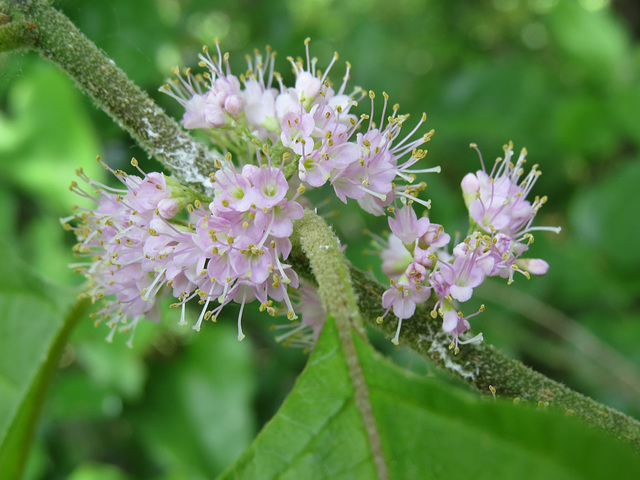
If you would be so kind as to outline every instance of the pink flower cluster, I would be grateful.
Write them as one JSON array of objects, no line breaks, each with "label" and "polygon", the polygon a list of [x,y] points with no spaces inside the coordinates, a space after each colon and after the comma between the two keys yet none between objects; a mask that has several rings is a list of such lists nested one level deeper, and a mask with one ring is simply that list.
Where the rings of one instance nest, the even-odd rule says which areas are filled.
[{"label": "pink flower cluster", "polygon": [[[223,307],[233,300],[243,306],[256,298],[267,313],[276,314],[275,302],[283,302],[290,320],[297,318],[288,290],[298,286],[298,276],[285,262],[291,250],[292,221],[302,217],[304,211],[296,199],[306,189],[330,184],[340,200],[355,199],[368,212],[381,216],[399,198],[415,199],[424,185],[412,186],[416,171],[439,171],[439,167],[425,170],[410,169],[427,154],[418,147],[430,139],[432,132],[412,138],[427,118],[423,115],[409,135],[399,136],[408,116],[398,114],[398,105],[388,110],[386,93],[378,126],[373,120],[375,94],[370,91],[371,115],[357,116],[350,112],[365,95],[359,88],[345,94],[350,67],[348,63],[341,86],[335,91],[327,76],[337,58],[337,54],[322,75],[316,68],[316,60],[310,58],[306,41],[306,61],[289,59],[295,77],[294,86],[287,87],[274,68],[274,55],[268,49],[266,63],[258,52],[248,63],[248,71],[238,77],[231,73],[227,54],[212,58],[205,48],[200,65],[208,70],[204,75],[181,74],[172,87],[167,85],[161,89],[176,98],[186,109],[181,123],[188,129],[203,129],[226,157],[210,177],[212,183],[204,186],[211,198],[198,197],[172,179],[155,172],[136,177],[114,172],[127,188],[123,190],[113,190],[79,174],[96,194],[85,193],[75,183],[72,190],[97,202],[96,209],[81,210],[74,216],[81,224],[73,227],[80,241],[75,253],[90,259],[74,266],[90,280],[89,296],[95,300],[110,299],[95,316],[107,320],[112,329],[133,329],[141,318],[158,319],[158,296],[171,294],[182,311],[180,324],[185,323],[185,305],[194,298],[203,306],[194,328],[199,330],[203,320],[216,319]],[[282,337],[317,338],[320,323],[306,306],[310,297],[307,288],[297,309],[304,312],[301,325]],[[177,215],[186,207],[190,215],[184,220]],[[238,339],[244,337],[238,317]],[[231,158],[238,158],[240,166],[233,165]]]},{"label": "pink flower cluster", "polygon": [[[310,58],[307,39],[305,60],[288,58],[295,80],[289,88],[274,68],[275,55],[268,49],[265,60],[258,52],[248,62],[248,70],[241,76],[232,75],[227,53],[212,58],[205,48],[200,64],[207,72],[197,76],[188,71],[161,89],[178,100],[186,110],[181,121],[186,129],[203,129],[225,155],[204,187],[211,197],[199,195],[160,173],[142,173],[144,178],[113,172],[127,188],[114,190],[79,174],[91,189],[88,194],[74,182],[72,190],[97,202],[95,209],[81,209],[65,222],[79,237],[76,254],[88,260],[74,266],[90,280],[88,295],[95,301],[105,299],[105,305],[95,316],[116,330],[133,330],[141,318],[158,320],[158,297],[170,294],[175,300],[172,306],[181,309],[181,324],[185,324],[185,305],[193,299],[203,305],[193,329],[199,330],[204,320],[216,320],[225,305],[233,301],[241,305],[238,320],[238,339],[244,338],[241,321],[244,305],[256,299],[271,316],[283,305],[290,320],[297,319],[296,310],[302,313],[302,321],[280,337],[292,344],[311,344],[318,336],[325,314],[316,291],[307,284],[292,298],[289,291],[300,287],[296,273],[285,262],[290,253],[293,221],[304,216],[298,197],[307,189],[328,186],[343,203],[352,198],[366,211],[377,216],[392,213],[388,220],[392,232],[381,253],[384,271],[392,280],[381,301],[400,321],[393,342],[397,344],[402,321],[414,314],[417,305],[436,295],[432,316],[440,315],[457,348],[460,335],[471,327],[457,306],[471,298],[473,291],[487,276],[513,277],[514,272],[544,274],[549,266],[542,260],[521,258],[532,239],[532,221],[546,198],[526,199],[539,174],[536,166],[522,179],[525,151],[514,163],[511,143],[489,173],[484,169],[463,178],[462,187],[471,222],[470,234],[450,251],[446,249],[451,239],[442,226],[416,214],[414,204],[431,205],[418,197],[427,184],[414,182],[416,173],[438,172],[440,167],[413,169],[428,153],[420,148],[434,133],[417,134],[426,119],[424,114],[407,136],[400,133],[409,115],[400,115],[398,105],[389,108],[386,93],[377,124],[374,120],[374,94],[357,88],[346,94],[350,64],[337,91],[327,77],[337,58],[337,53],[323,73],[316,69],[316,59]],[[351,111],[368,95],[371,105],[371,113],[357,116]]]},{"label": "pink flower cluster", "polygon": [[[110,339],[116,329],[133,331],[141,318],[159,320],[158,299],[161,293],[170,294],[177,300],[172,306],[182,308],[180,324],[185,324],[185,304],[195,298],[203,307],[194,329],[199,330],[203,320],[215,320],[225,305],[232,301],[242,304],[238,322],[238,339],[244,338],[241,325],[242,309],[246,303],[257,299],[268,313],[275,316],[273,301],[282,302],[288,307],[288,318],[296,318],[288,293],[289,286],[296,288],[299,281],[294,271],[284,262],[291,251],[292,220],[303,217],[303,209],[296,201],[298,191],[288,198],[288,184],[281,170],[268,164],[245,165],[239,173],[231,163],[222,166],[213,176],[215,199],[205,206],[193,193],[162,173],[152,172],[141,177],[127,175],[121,171],[113,172],[127,189],[114,190],[90,179],[79,170],[79,177],[91,187],[92,193],[87,193],[74,182],[71,187],[73,191],[96,202],[97,208],[80,210],[72,217],[64,219],[68,229],[75,230],[80,241],[75,248],[77,256],[89,258],[87,262],[72,265],[90,280],[88,295],[95,301],[115,296],[94,316],[100,321],[105,318],[111,328]],[[190,217],[183,221],[175,217],[186,208]],[[217,301],[216,309],[208,309],[211,301]],[[74,219],[79,220],[78,226],[67,223]]]},{"label": "pink flower cluster", "polygon": [[[166,84],[161,90],[177,99],[186,109],[181,123],[188,129],[204,129],[218,146],[243,156],[247,155],[247,146],[252,141],[259,145],[268,145],[273,154],[283,153],[287,164],[293,166],[300,181],[313,188],[330,183],[339,199],[346,204],[348,198],[355,199],[365,211],[383,216],[385,207],[391,205],[396,197],[411,197],[410,187],[393,183],[397,179],[412,182],[414,173],[440,171],[439,167],[423,170],[411,170],[412,166],[424,157],[427,152],[418,148],[430,139],[433,131],[411,139],[427,118],[424,114],[412,131],[402,139],[398,139],[408,115],[399,115],[397,105],[387,112],[388,97],[385,93],[379,126],[373,122],[374,92],[369,92],[371,114],[357,117],[349,111],[365,96],[358,87],[350,94],[345,94],[350,67],[348,63],[345,76],[337,92],[328,80],[328,75],[337,58],[337,53],[322,75],[316,70],[316,60],[310,58],[307,38],[306,45],[306,61],[289,58],[295,77],[294,87],[285,87],[281,76],[274,70],[274,55],[268,51],[266,65],[259,53],[248,61],[248,71],[239,77],[231,73],[227,54],[222,55],[218,46],[218,58],[212,59],[207,50],[201,56],[201,66],[209,69],[204,76],[195,76],[188,70],[185,78],[177,72],[179,80],[171,86]],[[367,119],[369,124],[365,130],[362,125]],[[272,87],[275,79],[279,88]]]},{"label": "pink flower cluster", "polygon": [[[164,218],[171,218],[180,209],[186,193],[177,184],[160,173],[153,172],[142,179],[117,171],[113,173],[127,186],[126,190],[115,190],[90,179],[79,169],[78,176],[91,187],[91,193],[85,192],[76,182],[72,182],[70,189],[80,195],[96,202],[97,207],[93,209],[78,209],[74,216],[64,219],[65,228],[75,231],[81,241],[73,248],[77,257],[87,257],[89,261],[71,265],[77,272],[82,273],[89,279],[89,288],[86,294],[95,301],[115,294],[116,302],[106,302],[105,306],[93,316],[97,318],[108,318],[111,326],[121,325],[126,329],[134,330],[140,318],[145,317],[154,321],[159,321],[159,308],[154,300],[159,286],[155,270],[146,257],[155,232],[153,227]],[[74,219],[80,220],[79,226],[72,226],[69,222]]]},{"label": "pink flower cluster", "polygon": [[548,264],[542,260],[521,258],[533,240],[532,230],[550,230],[558,232],[560,228],[532,227],[535,215],[546,199],[536,197],[532,203],[526,198],[540,173],[535,165],[521,182],[526,153],[524,149],[513,164],[513,145],[510,143],[504,147],[505,158],[498,158],[491,172],[487,173],[484,168],[463,178],[462,185],[463,195],[468,208],[471,226],[470,232],[463,241],[454,246],[451,253],[446,248],[452,239],[442,226],[431,222],[427,217],[418,218],[410,202],[398,209],[388,220],[392,233],[384,243],[382,254],[384,271],[392,280],[382,299],[384,307],[399,319],[398,329],[393,341],[397,345],[402,321],[414,314],[417,304],[424,303],[433,293],[437,298],[431,314],[434,318],[439,314],[443,320],[443,330],[453,336],[455,349],[458,344],[481,339],[481,334],[464,342],[459,341],[459,335],[471,328],[468,319],[480,312],[465,316],[456,306],[470,299],[474,288],[481,284],[486,277],[497,276],[513,280],[514,273],[542,275],[548,271]]}]

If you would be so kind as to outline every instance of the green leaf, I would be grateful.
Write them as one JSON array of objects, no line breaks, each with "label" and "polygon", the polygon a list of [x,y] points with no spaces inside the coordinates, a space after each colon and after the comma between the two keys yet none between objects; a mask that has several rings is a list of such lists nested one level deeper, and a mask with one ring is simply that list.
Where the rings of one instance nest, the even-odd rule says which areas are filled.
[{"label": "green leaf", "polygon": [[[501,402],[487,401],[429,378],[418,377],[395,366],[375,352],[365,341],[354,335],[359,360],[363,369],[389,473],[389,479],[433,478],[466,479],[526,478],[531,479],[623,478],[634,478],[640,475],[640,462],[628,447],[565,416]],[[334,322],[330,318],[305,370],[282,408],[233,467],[220,476],[220,480],[238,479],[373,479],[376,474],[361,416],[354,403],[354,393]]]},{"label": "green leaf", "polygon": [[81,316],[86,306],[84,302],[69,309],[75,295],[70,291],[62,291],[44,283],[17,261],[8,245],[2,245],[5,258],[0,264],[0,359],[0,471],[3,479],[16,479],[20,478],[33,432],[50,380],[54,373],[70,331]]}]

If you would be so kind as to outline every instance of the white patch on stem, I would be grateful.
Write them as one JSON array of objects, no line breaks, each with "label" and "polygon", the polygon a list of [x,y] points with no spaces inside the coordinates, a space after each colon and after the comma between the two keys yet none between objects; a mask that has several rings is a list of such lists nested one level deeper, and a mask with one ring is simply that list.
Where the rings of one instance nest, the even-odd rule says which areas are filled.
[{"label": "white patch on stem", "polygon": [[[431,340],[431,346],[428,351],[428,353],[437,355],[446,369],[456,373],[465,379],[475,380],[477,373],[477,368],[474,368],[471,372],[466,370],[452,359],[453,350],[449,350],[447,342],[443,343],[437,339]],[[427,337],[420,335],[420,341],[430,341]]]}]

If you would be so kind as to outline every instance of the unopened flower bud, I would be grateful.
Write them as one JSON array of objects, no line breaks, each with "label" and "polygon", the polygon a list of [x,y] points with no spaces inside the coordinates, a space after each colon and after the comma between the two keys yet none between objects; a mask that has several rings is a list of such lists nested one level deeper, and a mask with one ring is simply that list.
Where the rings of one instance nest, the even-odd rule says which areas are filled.
[{"label": "unopened flower bud", "polygon": [[545,261],[541,259],[521,258],[514,263],[521,269],[528,272],[533,275],[540,276],[544,275],[548,272],[549,268],[549,264]]},{"label": "unopened flower bud", "polygon": [[475,174],[471,173],[467,173],[461,182],[461,186],[463,194],[463,198],[467,209],[473,200],[474,201],[477,197],[477,193],[480,188],[479,184],[478,179]]}]

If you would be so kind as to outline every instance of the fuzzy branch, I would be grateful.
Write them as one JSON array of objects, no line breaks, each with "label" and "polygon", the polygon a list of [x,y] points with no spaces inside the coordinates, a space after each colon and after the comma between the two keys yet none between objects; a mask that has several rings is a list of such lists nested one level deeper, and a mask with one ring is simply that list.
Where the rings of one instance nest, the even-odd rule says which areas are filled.
[{"label": "fuzzy branch", "polygon": [[194,140],[143,91],[129,79],[125,73],[92,42],[63,14],[43,0],[13,0],[0,2],[0,50],[23,48],[35,49],[48,59],[55,63],[74,79],[80,89],[87,94],[125,130],[129,133],[146,152],[160,161],[180,180],[196,190],[204,191],[209,183],[208,174],[214,171],[214,161],[223,157],[217,152],[208,150],[204,145]]},{"label": "fuzzy branch", "polygon": [[389,474],[372,408],[363,370],[358,357],[353,337],[354,334],[364,335],[364,328],[348,266],[340,247],[340,242],[332,230],[320,216],[306,209],[304,217],[296,222],[292,243],[297,244],[310,267],[311,275],[318,287],[319,292],[326,309],[335,319],[342,348],[353,387],[355,402],[360,412],[370,445],[373,460],[376,467],[378,480],[388,480]]},{"label": "fuzzy branch", "polygon": [[[32,48],[56,63],[72,77],[80,87],[151,155],[157,158],[181,180],[201,190],[208,184],[208,174],[214,169],[213,164],[220,154],[209,150],[189,136],[119,69],[61,13],[42,0],[0,1],[0,51],[21,48]],[[441,321],[427,315],[433,305],[425,305],[410,319],[404,320],[400,340],[418,353],[432,360],[436,365],[469,383],[482,393],[489,394],[494,388],[498,395],[533,403],[543,407],[556,408],[570,415],[575,415],[629,443],[640,452],[640,422],[584,396],[503,355],[488,345],[464,345],[458,354],[449,349],[450,338],[441,331]],[[374,320],[382,314],[381,297],[385,287],[365,273],[350,266],[351,279],[361,315],[369,323],[392,337],[398,322],[388,320],[379,325]],[[299,275],[311,281],[317,282],[298,235],[290,260]],[[316,227],[320,225],[333,235],[326,222],[314,220]]]},{"label": "fuzzy branch", "polygon": [[[499,396],[533,404],[543,408],[554,408],[567,414],[581,418],[589,424],[600,428],[633,446],[640,453],[640,422],[614,409],[601,404],[527,367],[520,362],[507,357],[488,344],[469,344],[461,346],[459,354],[448,348],[452,338],[442,331],[440,318],[434,319],[429,314],[434,305],[431,301],[419,307],[413,317],[403,320],[400,341],[444,370],[465,381],[483,394],[491,394],[493,388]],[[380,325],[375,320],[384,313],[381,300],[385,287],[371,276],[352,266],[350,270],[353,286],[358,296],[358,306],[365,320],[374,327],[385,332],[389,337],[394,336],[398,320],[386,320]],[[296,271],[307,280],[314,281],[308,267],[308,261],[294,245],[294,250],[289,260]]]}]

